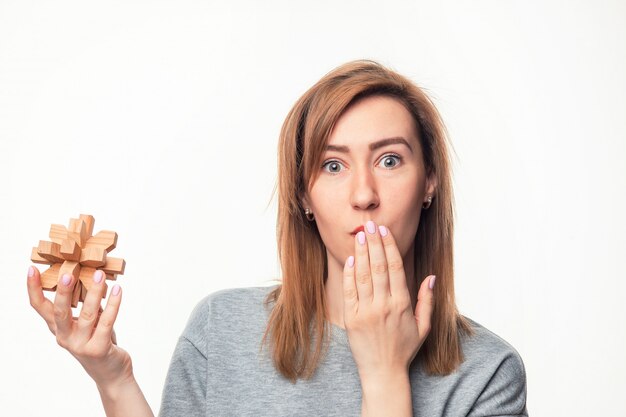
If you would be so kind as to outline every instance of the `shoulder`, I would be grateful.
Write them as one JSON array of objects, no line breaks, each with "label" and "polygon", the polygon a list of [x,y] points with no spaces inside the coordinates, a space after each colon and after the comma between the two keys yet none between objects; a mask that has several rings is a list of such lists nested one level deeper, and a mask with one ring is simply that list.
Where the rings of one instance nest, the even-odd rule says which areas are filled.
[{"label": "shoulder", "polygon": [[495,412],[513,415],[527,415],[526,406],[526,373],[524,363],[520,354],[510,343],[474,320],[466,317],[475,334],[463,336],[463,349],[465,360],[462,367],[480,390],[479,395],[470,414],[472,416],[490,415]]},{"label": "shoulder", "polygon": [[182,335],[196,345],[204,345],[205,339],[210,332],[214,333],[222,327],[246,323],[252,324],[255,322],[264,320],[269,307],[266,308],[264,302],[268,295],[277,285],[265,287],[246,287],[222,289],[207,295],[197,302],[191,313]]},{"label": "shoulder", "polygon": [[510,357],[517,357],[521,363],[521,357],[516,349],[508,342],[504,339],[481,324],[468,317],[463,316],[470,324],[474,333],[473,335],[463,335],[463,342],[464,350],[471,353],[473,358],[480,359],[487,357],[495,357],[499,358]]}]

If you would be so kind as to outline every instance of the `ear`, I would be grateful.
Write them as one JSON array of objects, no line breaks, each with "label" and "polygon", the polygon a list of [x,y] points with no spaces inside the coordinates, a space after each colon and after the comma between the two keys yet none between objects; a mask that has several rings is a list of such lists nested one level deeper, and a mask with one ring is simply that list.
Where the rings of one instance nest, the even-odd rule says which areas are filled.
[{"label": "ear", "polygon": [[312,208],[311,207],[306,193],[300,200],[301,204],[304,209],[308,208]]},{"label": "ear", "polygon": [[426,179],[426,195],[435,197],[435,193],[437,189],[437,185],[438,185],[436,176],[434,173]]}]

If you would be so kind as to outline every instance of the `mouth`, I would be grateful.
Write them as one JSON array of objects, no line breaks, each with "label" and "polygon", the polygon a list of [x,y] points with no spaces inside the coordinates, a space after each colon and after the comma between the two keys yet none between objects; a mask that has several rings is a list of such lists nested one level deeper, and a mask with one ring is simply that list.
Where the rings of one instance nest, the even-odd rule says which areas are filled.
[{"label": "mouth", "polygon": [[360,231],[364,231],[364,227],[365,226],[361,225],[357,227],[356,227],[351,234],[352,235],[354,236],[355,235]]}]

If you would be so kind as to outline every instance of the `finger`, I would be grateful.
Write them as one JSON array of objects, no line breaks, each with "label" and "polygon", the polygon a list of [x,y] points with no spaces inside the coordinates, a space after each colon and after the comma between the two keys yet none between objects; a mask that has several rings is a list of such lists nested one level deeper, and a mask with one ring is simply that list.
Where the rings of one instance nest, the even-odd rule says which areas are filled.
[{"label": "finger", "polygon": [[117,316],[121,302],[122,294],[121,287],[116,284],[112,289],[109,295],[105,308],[100,316],[99,320],[93,335],[91,342],[101,345],[104,345],[112,341],[113,326]]},{"label": "finger", "polygon": [[389,276],[390,293],[392,297],[403,298],[410,301],[410,295],[407,286],[405,269],[403,260],[394,238],[390,230],[384,226],[380,226],[379,228],[384,248],[387,264]]},{"label": "finger", "polygon": [[[97,316],[94,324],[92,330],[91,328],[91,333],[90,338],[94,336],[93,335],[94,333],[100,318],[103,311],[103,309],[101,305],[98,310]],[[113,337],[114,335],[114,330],[113,332]]]},{"label": "finger", "polygon": [[30,266],[28,274],[27,285],[30,304],[35,310],[46,322],[51,332],[55,335],[56,329],[56,325],[54,319],[54,307],[51,301],[43,295],[43,292],[39,270],[35,266]]},{"label": "finger", "polygon": [[103,311],[103,309],[101,305],[99,307],[97,316],[95,321],[94,326],[92,330],[92,334],[93,336],[93,331],[97,325],[99,321],[99,319]]},{"label": "finger", "polygon": [[360,303],[371,303],[373,292],[373,287],[370,272],[370,264],[366,238],[364,231],[359,231],[355,237],[355,274],[358,297]]},{"label": "finger", "polygon": [[54,304],[54,314],[56,329],[57,340],[69,338],[73,325],[71,305],[73,290],[76,280],[71,274],[63,274],[59,279],[57,285],[57,289]]},{"label": "finger", "polygon": [[418,297],[415,314],[418,328],[418,332],[423,341],[431,330],[431,321],[434,305],[434,286],[431,290],[430,285],[432,281],[433,286],[436,278],[433,274],[424,279],[418,293]]},{"label": "finger", "polygon": [[86,342],[91,338],[98,320],[99,312],[101,308],[101,301],[106,288],[104,273],[100,270],[96,270],[92,278],[93,283],[88,291],[82,306],[77,323],[76,339],[81,341]]},{"label": "finger", "polygon": [[343,274],[344,311],[344,327],[345,325],[345,320],[346,316],[351,317],[357,314],[358,308],[358,294],[355,279],[354,270],[354,256],[349,256],[344,265]]},{"label": "finger", "polygon": [[373,221],[369,220],[365,226],[367,241],[367,245],[369,252],[371,278],[373,289],[373,299],[384,299],[388,298],[390,294],[389,287],[389,280],[387,260],[379,232],[377,233],[378,227]]}]

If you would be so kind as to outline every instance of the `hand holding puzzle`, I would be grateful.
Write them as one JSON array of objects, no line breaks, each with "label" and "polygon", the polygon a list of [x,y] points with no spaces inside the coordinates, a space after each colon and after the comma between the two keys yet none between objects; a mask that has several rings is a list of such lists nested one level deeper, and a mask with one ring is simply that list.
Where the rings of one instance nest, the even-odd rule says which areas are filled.
[{"label": "hand holding puzzle", "polygon": [[[73,292],[71,305],[76,308],[79,302],[83,302],[87,292],[93,285],[93,276],[96,270],[102,270],[107,280],[116,280],[118,274],[124,274],[125,260],[120,258],[109,257],[108,253],[116,247],[118,234],[113,231],[103,230],[92,236],[95,220],[93,216],[85,214],[81,214],[78,219],[70,219],[69,227],[52,223],[49,234],[50,241],[41,240],[37,247],[32,247],[31,258],[32,262],[51,266],[41,274],[42,289],[55,292],[58,281],[64,273],[69,273],[78,279]],[[105,290],[103,298],[107,295]]]}]

